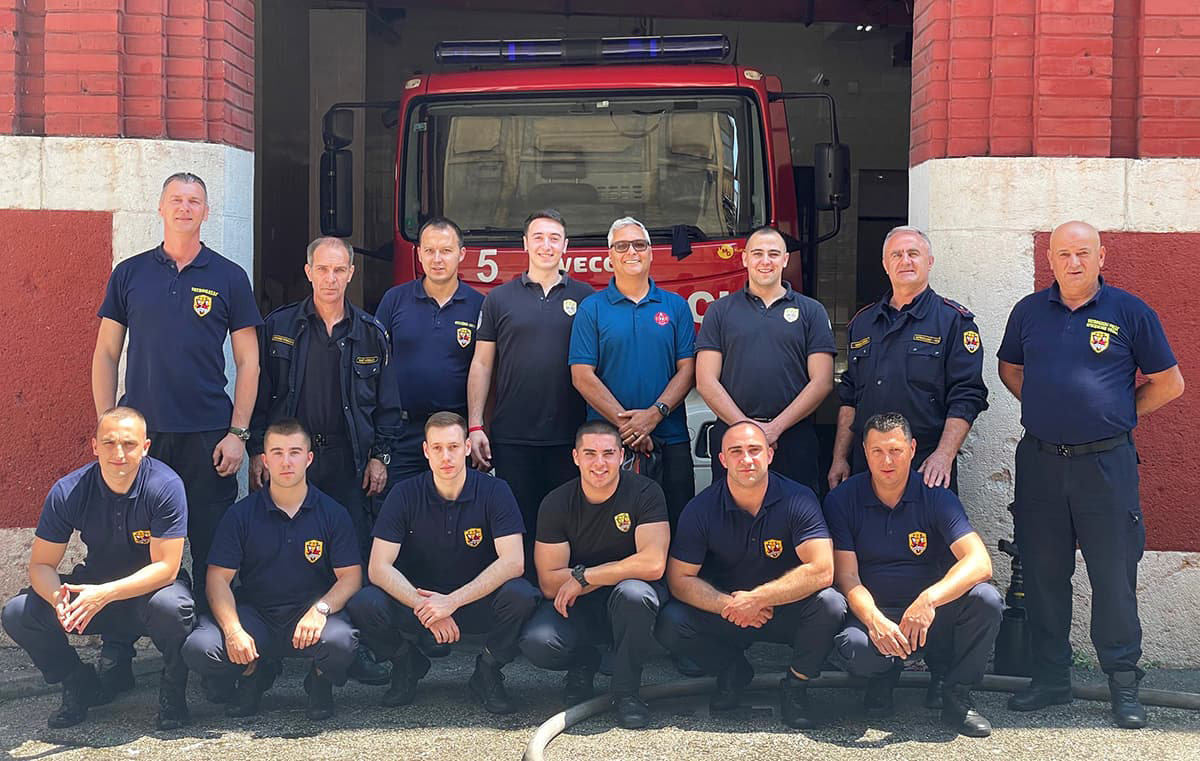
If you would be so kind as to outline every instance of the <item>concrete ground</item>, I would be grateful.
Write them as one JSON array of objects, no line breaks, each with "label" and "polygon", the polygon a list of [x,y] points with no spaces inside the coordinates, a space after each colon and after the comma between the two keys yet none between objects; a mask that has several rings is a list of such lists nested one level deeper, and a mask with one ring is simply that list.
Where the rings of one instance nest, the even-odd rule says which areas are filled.
[{"label": "concrete ground", "polygon": [[[460,759],[519,759],[538,724],[562,708],[557,700],[562,678],[519,662],[507,668],[509,692],[525,702],[524,710],[510,717],[492,717],[471,700],[465,684],[473,666],[474,646],[466,645],[438,661],[420,687],[416,703],[404,709],[383,709],[376,704],[383,688],[350,684],[338,691],[339,712],[332,720],[316,725],[304,719],[303,665],[293,661],[264,700],[261,715],[248,719],[226,719],[220,706],[205,703],[194,683],[189,695],[194,724],[180,732],[158,733],[153,727],[158,695],[154,656],[146,653],[138,657],[138,687],[110,705],[92,709],[87,723],[65,730],[48,730],[44,719],[59,704],[58,688],[46,688],[21,651],[8,647],[0,652],[0,748],[12,758],[93,759],[245,759],[283,761],[319,758]],[[1150,759],[1166,761],[1200,761],[1200,712],[1151,707],[1151,728],[1126,732],[1112,727],[1105,704],[1081,700],[1031,715],[1012,714],[1003,708],[1005,695],[980,693],[976,702],[997,728],[992,737],[980,740],[957,737],[938,723],[936,714],[920,706],[921,690],[898,690],[896,718],[868,723],[859,713],[859,693],[846,689],[818,689],[812,695],[825,726],[809,733],[788,730],[779,725],[773,692],[748,692],[741,708],[727,715],[710,716],[703,696],[655,702],[651,731],[613,729],[610,715],[601,715],[570,729],[551,743],[545,757],[575,761],[641,759],[911,759],[918,761],[970,758],[1029,759]],[[1200,693],[1200,671],[1151,671],[1143,686]],[[781,672],[787,659],[785,649],[757,645],[750,653],[759,673]],[[646,669],[647,684],[679,679],[666,657],[657,657]],[[1103,682],[1103,674],[1080,670],[1076,682]]]}]

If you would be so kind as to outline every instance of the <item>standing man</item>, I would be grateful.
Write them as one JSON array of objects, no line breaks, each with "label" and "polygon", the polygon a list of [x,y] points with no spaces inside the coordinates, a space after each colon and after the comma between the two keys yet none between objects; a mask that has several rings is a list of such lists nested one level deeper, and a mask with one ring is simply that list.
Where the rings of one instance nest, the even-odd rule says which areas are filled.
[{"label": "standing man", "polygon": [[605,420],[586,422],[578,431],[573,456],[581,475],[548,494],[538,516],[538,535],[535,553],[539,583],[545,598],[524,631],[519,645],[530,662],[543,668],[567,671],[564,702],[571,707],[593,696],[593,680],[601,658],[595,644],[612,641],[614,655],[612,686],[618,725],[628,729],[646,726],[650,711],[638,695],[643,664],[653,648],[656,615],[668,593],[662,581],[670,538],[665,499],[659,485],[647,477],[621,470],[622,448],[618,430]]},{"label": "standing man", "polygon": [[[820,303],[795,291],[781,278],[790,258],[783,237],[774,228],[763,227],[750,234],[741,258],[749,278],[743,291],[724,296],[708,307],[696,343],[696,382],[698,391],[719,419],[710,430],[710,441],[719,441],[730,424],[750,418],[761,423],[769,445],[776,450],[770,468],[819,493],[818,443],[811,416],[832,389],[835,345],[828,314]],[[713,481],[724,479],[724,469],[717,458],[712,458]]]},{"label": "standing man", "polygon": [[689,503],[680,521],[667,566],[667,579],[673,599],[661,610],[655,631],[659,641],[672,653],[692,659],[717,678],[717,689],[710,700],[710,710],[732,710],[755,672],[743,653],[755,641],[769,641],[793,646],[790,670],[780,681],[781,719],[790,728],[814,728],[808,707],[807,680],[819,675],[846,612],[846,600],[830,586],[833,580],[832,546],[819,503],[810,489],[767,470],[774,454],[759,423],[744,421],[727,429],[719,455],[728,472],[725,480],[714,482]]},{"label": "standing man", "polygon": [[568,360],[574,384],[588,404],[588,420],[605,419],[619,428],[623,445],[638,454],[656,456],[660,466],[659,479],[666,497],[671,526],[676,524],[685,504],[694,496],[695,486],[684,400],[694,381],[694,329],[689,306],[679,295],[659,289],[650,276],[652,250],[648,231],[642,223],[629,216],[614,221],[607,235],[614,275],[607,288],[582,302],[573,327]]},{"label": "standing man", "polygon": [[[88,708],[110,702],[115,695],[101,683],[92,665],[82,663],[66,634],[116,634],[124,643],[148,633],[163,656],[157,725],[160,730],[177,729],[191,722],[186,702],[187,668],[180,656],[180,648],[193,626],[193,600],[185,574],[180,574],[188,511],[182,482],[171,469],[146,454],[150,447],[144,417],[132,408],[118,407],[102,411],[91,445],[97,460],[61,478],[48,493],[35,534],[29,566],[30,585],[3,607],[3,628],[28,653],[48,684],[63,684],[62,705],[48,719],[49,728],[66,728],[86,720]],[[86,549],[86,559],[69,574],[60,576],[58,570],[73,532],[78,530]]]},{"label": "standing man", "polygon": [[[1098,659],[1109,680],[1114,720],[1122,728],[1140,728],[1146,725],[1146,713],[1138,699],[1142,631],[1137,610],[1137,565],[1143,553],[1145,536],[1138,490],[1138,458],[1131,433],[1139,419],[1183,394],[1184,380],[1156,313],[1138,297],[1105,283],[1100,273],[1107,253],[1094,226],[1073,220],[1053,231],[1047,256],[1056,283],[1021,300],[1012,310],[998,355],[1000,379],[1021,403],[1025,435],[1017,446],[1014,523],[1025,571],[1025,590],[1035,675],[1029,688],[1008,700],[1009,710],[1030,711],[1071,701],[1070,668],[1071,578],[1074,572],[1076,544],[1082,551],[1093,593],[1091,633]],[[1146,383],[1135,387],[1137,371],[1145,375]]]},{"label": "standing man", "polygon": [[[560,266],[568,244],[563,218],[556,210],[548,209],[533,212],[525,221],[523,243],[529,259],[528,272],[492,290],[484,300],[474,354],[468,379],[469,431],[472,459],[477,466],[486,470],[494,464],[497,475],[509,483],[520,508],[525,526],[526,573],[533,573],[533,543],[539,506],[548,492],[571,479],[575,472],[571,447],[573,435],[585,418],[585,404],[572,384],[567,358],[572,326],[579,304],[594,292],[590,285],[570,278]],[[487,430],[484,419],[494,369],[496,373],[495,410]]]},{"label": "standing man", "polygon": [[[890,716],[893,712],[892,695],[907,657],[924,648],[931,672],[931,698],[939,698],[942,721],[964,735],[974,737],[990,736],[991,724],[975,710],[971,689],[982,679],[999,629],[1003,606],[999,593],[990,583],[991,561],[983,542],[971,526],[957,496],[949,490],[927,486],[911,467],[917,444],[903,415],[885,412],[868,419],[863,426],[869,472],[853,476],[826,496],[825,515],[834,544],[835,584],[846,598],[851,615],[836,639],[837,654],[851,675],[869,678],[864,705],[869,716]],[[931,651],[948,656],[945,664],[935,659]]]},{"label": "standing man", "polygon": [[934,261],[928,237],[915,227],[903,226],[890,230],[883,244],[883,265],[893,289],[882,300],[861,310],[848,324],[849,363],[840,380],[838,427],[828,480],[831,490],[852,474],[866,471],[861,429],[862,423],[873,415],[890,411],[899,412],[909,421],[918,446],[914,463],[927,486],[943,486],[957,492],[957,454],[977,415],[987,408],[987,390],[982,378],[981,339],[972,313],[965,307],[934,292],[929,285],[929,274]]},{"label": "standing man", "polygon": [[502,667],[516,658],[519,632],[541,599],[536,589],[524,578],[523,523],[510,489],[504,481],[467,467],[470,446],[464,418],[452,412],[438,412],[426,419],[424,450],[431,470],[396,485],[388,494],[377,522],[369,567],[370,585],[350,601],[349,612],[373,652],[392,659],[391,686],[381,701],[388,707],[407,705],[414,700],[417,682],[427,673],[431,662],[415,647],[419,635],[428,630],[439,645],[457,642],[462,633],[487,634],[483,651],[478,655],[468,685],[489,713],[504,714],[516,710],[503,685]]}]

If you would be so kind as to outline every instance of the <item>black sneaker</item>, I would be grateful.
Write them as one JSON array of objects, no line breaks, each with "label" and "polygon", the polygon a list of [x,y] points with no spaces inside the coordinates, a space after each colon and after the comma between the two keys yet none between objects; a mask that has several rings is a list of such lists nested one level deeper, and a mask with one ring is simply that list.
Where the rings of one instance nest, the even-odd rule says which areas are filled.
[{"label": "black sneaker", "polygon": [[811,729],[815,727],[816,723],[809,714],[809,708],[807,691],[808,685],[808,680],[797,678],[790,672],[780,679],[780,691],[781,719],[784,724],[795,729]]},{"label": "black sneaker", "polygon": [[161,731],[177,730],[191,723],[191,719],[186,700],[186,690],[188,674],[186,666],[180,663],[171,669],[164,667],[160,676],[159,697],[159,710],[156,721],[157,728]]},{"label": "black sneaker", "polygon": [[753,680],[754,670],[745,657],[744,653],[737,653],[722,670],[717,676],[716,685],[716,690],[710,698],[709,705],[709,711],[725,711],[735,709],[739,704],[742,693],[747,685]]},{"label": "black sneaker", "polygon": [[500,665],[481,654],[476,657],[475,669],[468,682],[470,688],[481,701],[486,711],[495,714],[509,714],[515,710],[503,685],[504,678]]},{"label": "black sneaker", "polygon": [[943,687],[943,706],[941,716],[942,722],[954,729],[960,734],[969,737],[988,737],[992,731],[991,723],[975,709],[970,685],[956,684]]},{"label": "black sneaker", "polygon": [[569,707],[583,702],[594,696],[595,692],[594,685],[595,669],[585,666],[576,666],[569,669],[566,673],[563,695],[563,702]]},{"label": "black sneaker", "polygon": [[303,685],[308,697],[306,716],[311,720],[317,721],[326,720],[334,715],[334,705],[331,681],[319,673],[314,665],[305,677]]},{"label": "black sneaker", "polygon": [[863,702],[864,712],[869,718],[884,718],[894,715],[894,690],[898,683],[903,666],[901,662],[893,666],[889,671],[879,676],[868,678]]},{"label": "black sneaker", "polygon": [[47,723],[50,728],[67,728],[83,722],[86,718],[88,708],[105,703],[103,690],[93,665],[80,663],[76,671],[63,680],[62,702],[59,708],[48,717]]},{"label": "black sneaker", "polygon": [[1135,671],[1126,671],[1116,672],[1109,676],[1109,684],[1113,719],[1118,727],[1129,729],[1137,729],[1145,727],[1147,723],[1147,717],[1145,709],[1140,702],[1138,694],[1140,680]]},{"label": "black sneaker", "polygon": [[97,662],[96,672],[102,691],[101,698],[102,702],[95,705],[111,702],[119,693],[132,690],[135,685],[135,681],[132,669],[132,661],[128,659],[114,659],[101,655]]},{"label": "black sneaker", "polygon": [[279,661],[274,659],[260,659],[253,673],[239,677],[235,696],[233,700],[226,704],[225,712],[227,716],[236,718],[252,716],[258,713],[261,698],[274,682],[281,667]]},{"label": "black sneaker", "polygon": [[635,694],[619,695],[614,698],[614,707],[617,723],[620,727],[627,729],[637,729],[645,727],[649,723],[650,712],[648,706]]},{"label": "black sneaker", "polygon": [[362,684],[376,686],[390,684],[390,668],[386,665],[375,661],[365,646],[359,644],[356,649],[354,658],[347,672],[349,677]]},{"label": "black sneaker", "polygon": [[391,661],[390,686],[381,699],[381,705],[388,707],[396,707],[409,704],[414,700],[417,682],[427,674],[430,668],[430,661],[413,645],[406,643]]}]

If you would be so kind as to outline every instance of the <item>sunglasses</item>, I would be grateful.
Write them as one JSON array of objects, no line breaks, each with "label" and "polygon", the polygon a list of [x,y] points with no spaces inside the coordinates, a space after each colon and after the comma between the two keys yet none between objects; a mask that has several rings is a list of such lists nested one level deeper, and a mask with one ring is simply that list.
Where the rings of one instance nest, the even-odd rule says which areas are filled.
[{"label": "sunglasses", "polygon": [[633,241],[619,241],[611,244],[611,249],[618,253],[626,253],[631,248],[637,253],[645,252],[650,246],[650,242],[643,240],[637,240]]}]

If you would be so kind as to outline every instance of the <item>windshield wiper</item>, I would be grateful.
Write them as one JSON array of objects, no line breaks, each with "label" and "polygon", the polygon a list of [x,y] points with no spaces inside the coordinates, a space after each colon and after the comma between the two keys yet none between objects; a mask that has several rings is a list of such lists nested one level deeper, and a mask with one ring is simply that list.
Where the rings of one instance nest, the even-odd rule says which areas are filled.
[{"label": "windshield wiper", "polygon": [[493,235],[524,235],[523,229],[515,228],[507,228],[488,226],[473,228],[463,230],[463,234],[467,236],[480,235],[480,236]]}]

